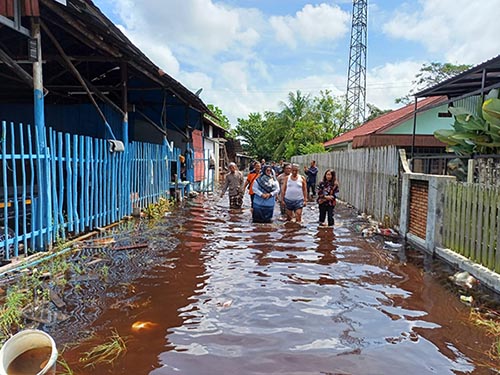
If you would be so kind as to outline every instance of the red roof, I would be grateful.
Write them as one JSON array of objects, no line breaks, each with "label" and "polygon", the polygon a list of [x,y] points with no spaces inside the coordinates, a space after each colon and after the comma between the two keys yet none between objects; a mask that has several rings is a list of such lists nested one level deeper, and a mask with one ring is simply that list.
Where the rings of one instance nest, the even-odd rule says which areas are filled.
[{"label": "red roof", "polygon": [[[413,117],[414,108],[415,106],[413,102],[411,104],[396,110],[387,113],[367,122],[362,125],[324,143],[324,148],[334,145],[352,141],[354,137],[364,135],[382,132],[400,124],[405,121]],[[447,99],[444,95],[437,97],[430,97],[418,102],[417,107],[419,109],[443,102]]]}]

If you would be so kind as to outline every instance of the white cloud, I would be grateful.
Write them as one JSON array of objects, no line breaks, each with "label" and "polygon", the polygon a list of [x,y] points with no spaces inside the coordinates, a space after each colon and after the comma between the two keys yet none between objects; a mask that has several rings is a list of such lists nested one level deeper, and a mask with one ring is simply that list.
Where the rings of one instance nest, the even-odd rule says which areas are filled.
[{"label": "white cloud", "polygon": [[275,31],[277,40],[293,48],[301,41],[311,45],[326,41],[332,41],[343,37],[349,29],[350,18],[349,14],[336,5],[322,4],[316,6],[309,4],[305,5],[302,10],[298,11],[294,17],[290,16],[274,16],[270,18],[270,22]]},{"label": "white cloud", "polygon": [[[245,26],[245,9],[231,9],[210,0],[150,0],[146,1],[134,0],[116,0],[115,9],[124,23],[124,27],[131,33],[140,33],[157,42],[170,45],[175,50],[175,45],[186,46],[194,50],[201,51],[205,54],[215,54],[228,49],[235,44],[240,48],[253,46],[259,39],[260,35],[254,28]],[[249,18],[255,18],[255,11],[249,10]]]},{"label": "white cloud", "polygon": [[440,53],[445,56],[446,62],[457,63],[467,63],[476,64],[495,56],[500,53],[497,34],[498,30],[498,17],[500,6],[500,0],[482,1],[460,0],[419,0],[422,9],[413,13],[405,11],[397,11],[392,20],[385,24],[383,28],[384,32],[395,38],[400,38],[421,43],[432,53]]},{"label": "white cloud", "polygon": [[178,75],[180,71],[180,64],[173,54],[169,47],[165,44],[159,45],[153,40],[146,35],[133,31],[129,31],[122,26],[118,25],[122,32],[131,40],[134,45],[139,46],[142,52],[154,63],[165,71],[170,75]]},{"label": "white cloud", "polygon": [[381,109],[393,109],[401,107],[401,104],[395,104],[395,99],[407,95],[411,89],[414,80],[422,65],[422,62],[410,61],[404,61],[395,63],[387,63],[384,65],[373,69],[367,72],[367,102],[375,105]]}]

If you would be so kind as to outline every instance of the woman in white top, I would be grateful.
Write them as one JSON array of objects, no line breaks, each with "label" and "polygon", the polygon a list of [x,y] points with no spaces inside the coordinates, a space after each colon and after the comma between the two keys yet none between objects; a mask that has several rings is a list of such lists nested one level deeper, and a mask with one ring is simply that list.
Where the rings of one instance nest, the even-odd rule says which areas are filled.
[{"label": "woman in white top", "polygon": [[295,221],[299,223],[302,221],[302,210],[305,205],[306,207],[307,197],[307,186],[306,179],[298,173],[299,168],[297,164],[292,164],[291,172],[290,176],[286,176],[283,182],[283,190],[281,196],[282,201],[286,208],[287,221],[292,221],[295,215]]}]

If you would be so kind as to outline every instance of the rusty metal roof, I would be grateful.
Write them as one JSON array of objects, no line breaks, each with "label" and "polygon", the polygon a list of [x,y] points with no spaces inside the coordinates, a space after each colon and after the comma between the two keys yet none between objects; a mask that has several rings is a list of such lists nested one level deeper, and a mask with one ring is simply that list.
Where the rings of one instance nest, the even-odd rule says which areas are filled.
[{"label": "rusty metal roof", "polygon": [[[21,16],[39,16],[39,0],[21,0]],[[5,17],[12,18],[14,15],[14,4],[15,0],[0,0],[0,15]]]}]

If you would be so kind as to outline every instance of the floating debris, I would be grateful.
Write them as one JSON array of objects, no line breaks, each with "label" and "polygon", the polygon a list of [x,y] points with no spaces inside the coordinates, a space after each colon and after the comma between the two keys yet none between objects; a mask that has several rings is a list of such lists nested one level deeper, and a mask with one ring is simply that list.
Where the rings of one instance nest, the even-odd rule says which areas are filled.
[{"label": "floating debris", "polygon": [[402,247],[403,245],[399,243],[397,243],[390,241],[386,241],[384,242],[385,246],[386,246],[393,249],[398,249]]},{"label": "floating debris", "polygon": [[137,321],[133,323],[131,327],[132,330],[137,332],[146,330],[150,330],[155,328],[159,325],[158,324],[153,322],[147,321]]},{"label": "floating debris", "polygon": [[466,303],[471,304],[473,301],[473,296],[469,296],[461,295],[460,297],[460,301]]},{"label": "floating debris", "polygon": [[449,277],[449,281],[450,280],[456,284],[456,285],[461,287],[472,288],[479,283],[477,279],[468,272],[466,271],[462,271],[464,272],[457,272],[453,275]]}]

